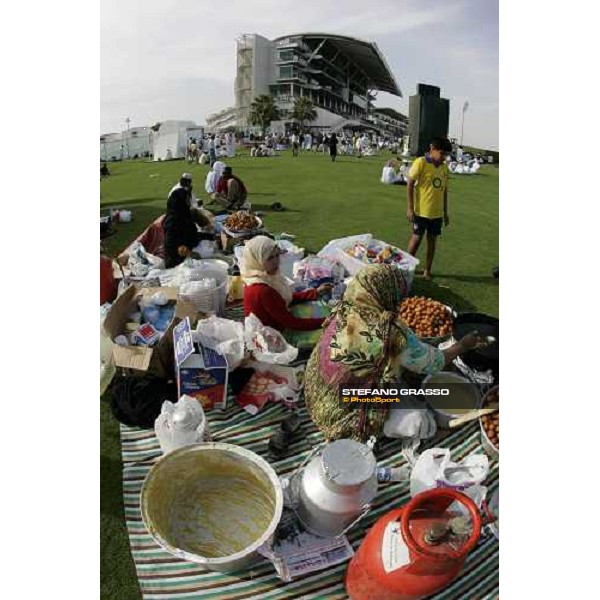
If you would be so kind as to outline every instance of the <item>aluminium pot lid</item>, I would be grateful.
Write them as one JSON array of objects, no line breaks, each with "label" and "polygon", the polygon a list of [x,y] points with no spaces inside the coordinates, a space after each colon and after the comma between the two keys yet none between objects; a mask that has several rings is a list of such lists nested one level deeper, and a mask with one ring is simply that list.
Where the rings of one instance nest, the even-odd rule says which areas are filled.
[{"label": "aluminium pot lid", "polygon": [[372,477],[376,467],[376,460],[371,450],[365,445],[349,439],[342,439],[328,444],[322,454],[322,461],[323,469],[328,479],[338,485],[345,486],[351,486],[363,484]]}]

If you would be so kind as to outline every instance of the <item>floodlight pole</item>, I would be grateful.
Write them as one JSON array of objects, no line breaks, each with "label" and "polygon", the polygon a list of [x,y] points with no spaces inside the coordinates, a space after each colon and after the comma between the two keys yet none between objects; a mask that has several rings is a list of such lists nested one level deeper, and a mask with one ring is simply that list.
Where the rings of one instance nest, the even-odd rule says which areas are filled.
[{"label": "floodlight pole", "polygon": [[468,107],[468,101],[464,101],[466,102],[463,105],[462,113],[461,128],[461,140],[460,145],[462,148],[463,144],[463,140],[464,124],[464,119],[465,113]]},{"label": "floodlight pole", "polygon": [[127,158],[130,159],[129,142],[129,128],[130,120],[128,116],[125,120],[127,127],[127,135],[126,142],[127,154]]}]

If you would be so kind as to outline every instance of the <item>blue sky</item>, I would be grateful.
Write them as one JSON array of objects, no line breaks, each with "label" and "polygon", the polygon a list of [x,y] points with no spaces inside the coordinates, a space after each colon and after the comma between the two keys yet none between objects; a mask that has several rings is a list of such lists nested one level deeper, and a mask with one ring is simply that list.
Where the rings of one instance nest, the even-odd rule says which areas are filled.
[{"label": "blue sky", "polygon": [[103,0],[101,6],[101,133],[121,131],[128,116],[133,127],[168,119],[190,119],[201,125],[209,114],[234,103],[233,84],[235,73],[235,36],[242,33],[258,33],[272,39],[293,32],[320,31],[349,35],[376,42],[397,79],[404,96],[399,98],[383,93],[378,94],[377,106],[390,106],[408,114],[408,97],[415,94],[418,82],[440,86],[443,97],[450,99],[450,137],[460,137],[462,106],[467,99],[469,104],[464,123],[464,143],[498,150],[499,89],[498,74],[498,2],[494,0],[430,0],[426,2],[410,0],[334,0],[229,0],[226,4],[193,0],[129,0],[125,2]]}]

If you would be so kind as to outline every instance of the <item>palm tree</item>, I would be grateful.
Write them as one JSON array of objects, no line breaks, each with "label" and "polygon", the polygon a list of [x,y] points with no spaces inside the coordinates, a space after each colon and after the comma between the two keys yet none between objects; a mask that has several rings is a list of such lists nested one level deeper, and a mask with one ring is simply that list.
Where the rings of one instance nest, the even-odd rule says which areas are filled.
[{"label": "palm tree", "polygon": [[268,95],[260,95],[251,103],[250,119],[250,123],[261,127],[262,133],[264,135],[266,129],[272,121],[280,119],[279,111],[272,96]]},{"label": "palm tree", "polygon": [[300,129],[303,129],[304,122],[311,122],[317,120],[317,112],[311,100],[308,97],[302,96],[295,100],[292,114],[292,118],[300,122]]}]

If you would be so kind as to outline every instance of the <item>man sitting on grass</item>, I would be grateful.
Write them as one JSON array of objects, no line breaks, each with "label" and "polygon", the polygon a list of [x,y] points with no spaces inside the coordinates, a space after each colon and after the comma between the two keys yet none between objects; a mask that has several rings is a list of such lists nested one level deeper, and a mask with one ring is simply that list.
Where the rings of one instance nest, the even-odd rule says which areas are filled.
[{"label": "man sitting on grass", "polygon": [[223,170],[217,191],[212,195],[212,199],[217,203],[223,206],[228,210],[240,210],[246,205],[247,195],[247,190],[245,185],[241,179],[233,174],[231,166],[227,166]]}]

